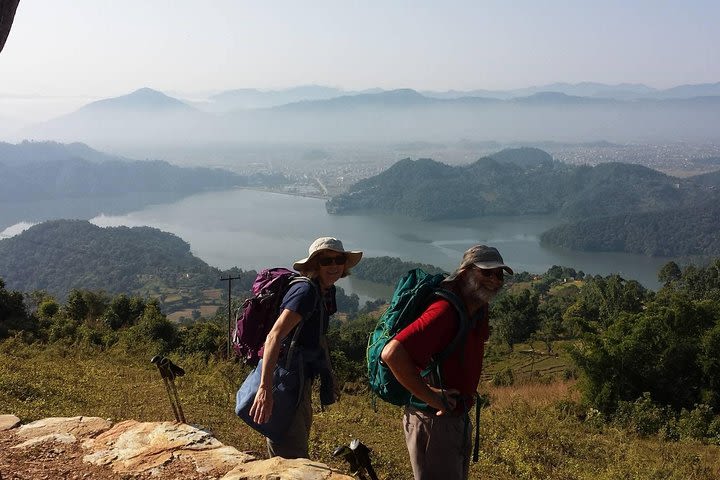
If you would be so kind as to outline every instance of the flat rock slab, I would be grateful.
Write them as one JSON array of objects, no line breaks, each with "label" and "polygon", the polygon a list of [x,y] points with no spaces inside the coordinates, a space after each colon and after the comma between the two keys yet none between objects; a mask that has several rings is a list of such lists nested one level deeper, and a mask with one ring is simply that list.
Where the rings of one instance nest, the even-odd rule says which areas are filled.
[{"label": "flat rock slab", "polygon": [[46,436],[46,435],[63,433],[72,435],[78,438],[87,437],[91,437],[109,429],[113,424],[108,420],[97,417],[89,417],[79,416],[77,417],[53,417],[40,420],[22,426],[17,429],[16,434],[19,438],[26,440],[33,438]]},{"label": "flat rock slab", "polygon": [[9,430],[15,428],[20,425],[21,421],[17,416],[13,415],[0,415],[0,431],[4,431]]},{"label": "flat rock slab", "polygon": [[54,433],[50,434],[31,438],[19,444],[12,447],[16,449],[33,447],[39,444],[52,442],[57,443],[69,444],[77,442],[77,438],[73,435],[65,433]]},{"label": "flat rock slab", "polygon": [[284,459],[277,456],[266,460],[260,460],[239,465],[224,476],[219,480],[353,480],[354,478],[330,469],[327,465],[307,459]]},{"label": "flat rock slab", "polygon": [[131,420],[121,422],[94,438],[84,442],[82,446],[87,453],[82,460],[97,465],[110,465],[116,473],[133,473],[149,471],[159,468],[175,459],[192,462],[199,472],[219,472],[223,474],[241,463],[256,460],[254,457],[224,445],[207,432],[186,424],[170,422],[152,422],[144,423]]}]

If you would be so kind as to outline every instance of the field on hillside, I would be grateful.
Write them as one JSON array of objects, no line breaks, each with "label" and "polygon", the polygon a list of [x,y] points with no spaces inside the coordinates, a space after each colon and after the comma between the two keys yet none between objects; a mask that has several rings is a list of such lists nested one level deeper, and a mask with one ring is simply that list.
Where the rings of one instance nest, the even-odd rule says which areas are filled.
[{"label": "field on hillside", "polygon": [[[655,439],[639,439],[627,432],[608,427],[590,412],[581,412],[574,401],[577,395],[571,382],[554,381],[547,383],[525,383],[504,387],[482,386],[491,396],[491,406],[482,411],[480,461],[471,467],[471,478],[496,479],[590,479],[594,480],[635,479],[714,479],[720,477],[720,447],[693,442],[665,442]],[[43,347],[27,346],[11,339],[0,344],[0,413],[13,413],[26,422],[49,416],[99,416],[117,421],[131,418],[143,421],[173,420],[172,412],[158,371],[149,361],[151,355],[130,355],[117,349],[102,353],[65,348],[53,345]],[[331,456],[335,448],[358,437],[373,450],[372,457],[380,478],[389,479],[412,479],[401,431],[401,409],[379,402],[375,412],[369,395],[348,395],[324,412],[316,412],[311,439],[311,457],[347,472],[347,466]],[[176,382],[188,422],[209,429],[223,442],[244,451],[265,453],[263,439],[233,415],[234,395],[246,372],[244,367],[224,361],[206,363],[196,358],[175,358],[176,362],[187,370],[187,375]]]}]

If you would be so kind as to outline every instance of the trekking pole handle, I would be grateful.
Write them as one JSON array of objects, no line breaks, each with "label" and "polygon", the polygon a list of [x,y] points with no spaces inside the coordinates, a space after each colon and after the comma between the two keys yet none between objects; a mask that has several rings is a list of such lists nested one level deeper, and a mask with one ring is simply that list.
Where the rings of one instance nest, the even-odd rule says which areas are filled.
[{"label": "trekking pole handle", "polygon": [[155,364],[158,368],[163,378],[168,378],[173,381],[175,377],[180,377],[185,375],[185,370],[181,367],[175,364],[168,358],[160,355],[155,355],[150,361]]}]

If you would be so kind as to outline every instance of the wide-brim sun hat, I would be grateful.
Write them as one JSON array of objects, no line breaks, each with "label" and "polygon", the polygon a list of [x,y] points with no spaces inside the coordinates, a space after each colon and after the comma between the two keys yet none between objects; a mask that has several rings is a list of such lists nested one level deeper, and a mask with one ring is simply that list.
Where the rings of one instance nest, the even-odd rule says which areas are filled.
[{"label": "wide-brim sun hat", "polygon": [[345,250],[341,241],[333,237],[320,237],[311,244],[308,250],[308,255],[307,257],[297,261],[293,265],[293,269],[300,271],[304,269],[313,258],[323,251],[331,251],[339,253],[343,253],[346,257],[345,269],[349,269],[357,265],[362,257],[363,253],[362,251],[347,251]]}]

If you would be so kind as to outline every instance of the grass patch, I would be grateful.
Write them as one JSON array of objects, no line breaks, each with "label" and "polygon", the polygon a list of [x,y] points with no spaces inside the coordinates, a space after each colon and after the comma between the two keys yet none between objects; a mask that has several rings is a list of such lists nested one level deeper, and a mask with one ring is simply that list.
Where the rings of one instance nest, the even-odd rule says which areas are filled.
[{"label": "grass patch", "polygon": [[506,346],[492,343],[487,346],[482,377],[482,382],[490,382],[496,374],[505,370],[511,370],[517,382],[521,383],[528,382],[549,382],[564,378],[574,367],[565,347],[570,342],[564,341],[554,341],[553,346],[553,352],[548,355],[544,342],[538,342],[524,343],[515,345],[512,351],[507,351]]},{"label": "grass patch", "polygon": [[212,300],[221,300],[223,292],[221,289],[207,289],[202,291],[203,296],[205,299]]},{"label": "grass patch", "polygon": [[202,305],[197,308],[189,308],[175,311],[166,315],[166,318],[171,321],[177,322],[183,317],[188,318],[192,318],[193,312],[196,310],[200,312],[201,317],[210,318],[214,316],[220,307],[216,305]]},{"label": "grass patch", "polygon": [[166,304],[170,304],[182,301],[183,297],[181,295],[177,294],[168,294],[170,295],[165,295],[163,298],[163,302]]}]

